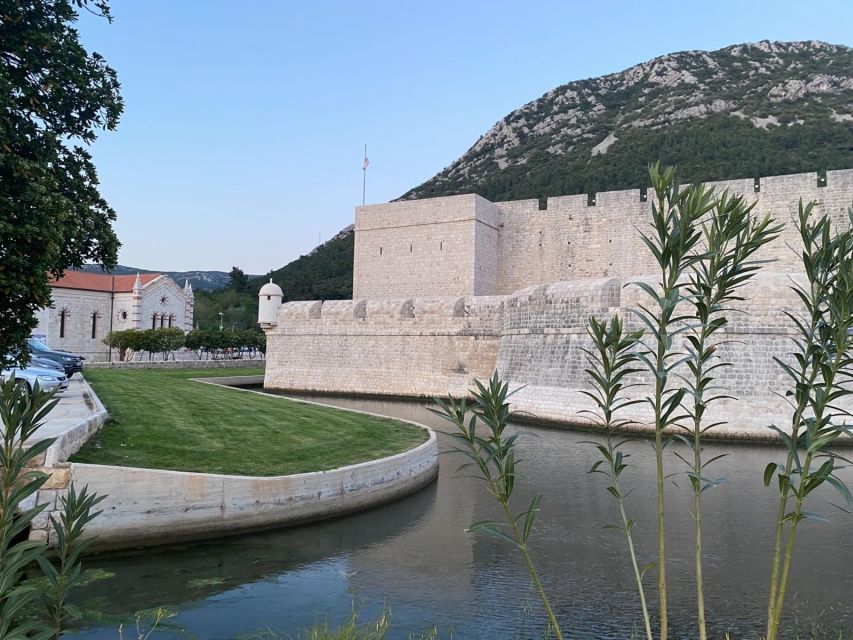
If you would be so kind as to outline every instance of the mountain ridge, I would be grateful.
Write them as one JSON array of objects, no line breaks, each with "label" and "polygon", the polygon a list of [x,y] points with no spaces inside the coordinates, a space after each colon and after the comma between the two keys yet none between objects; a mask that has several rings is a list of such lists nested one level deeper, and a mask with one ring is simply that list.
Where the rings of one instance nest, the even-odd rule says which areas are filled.
[{"label": "mountain ridge", "polygon": [[[83,266],[83,270],[96,273],[104,273],[118,275],[150,274],[155,273],[168,276],[181,286],[188,280],[195,291],[214,291],[226,287],[230,282],[229,272],[213,270],[203,270],[171,271],[139,268],[122,265],[117,265],[113,270],[105,270],[96,264],[87,264]],[[253,279],[258,276],[248,276]]]},{"label": "mountain ridge", "polygon": [[816,41],[778,42],[764,40],[710,51],[692,50],[663,55],[616,73],[562,84],[508,114],[481,136],[468,151],[429,180],[401,195],[400,200],[475,192],[493,201],[534,198],[646,186],[646,164],[655,158],[677,166],[685,181],[707,181],[853,167],[853,48]]}]

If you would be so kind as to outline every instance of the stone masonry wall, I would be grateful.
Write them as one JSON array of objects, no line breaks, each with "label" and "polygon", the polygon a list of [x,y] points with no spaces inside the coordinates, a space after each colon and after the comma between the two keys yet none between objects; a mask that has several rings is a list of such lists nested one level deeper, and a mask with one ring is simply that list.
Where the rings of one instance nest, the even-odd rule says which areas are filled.
[{"label": "stone masonry wall", "polygon": [[[355,231],[354,298],[373,298],[442,295],[507,295],[533,285],[591,277],[627,277],[654,272],[654,264],[638,233],[647,230],[653,194],[638,189],[597,193],[591,200],[586,194],[548,198],[545,210],[534,200],[492,203],[478,196],[466,195],[357,207]],[[786,226],[782,237],[764,251],[761,257],[776,260],[773,270],[796,270],[796,254],[788,248],[799,244],[794,224],[799,199],[817,202],[817,213],[829,212],[837,224],[848,225],[847,210],[853,203],[853,169],[826,172],[826,183],[819,183],[817,172],[707,183],[719,192],[726,189],[756,202],[755,215],[770,214]]]},{"label": "stone masonry wall", "polygon": [[[310,302],[298,302],[282,305],[278,328],[268,333],[268,361],[265,379],[266,388],[333,393],[430,397],[466,395],[475,378],[485,379],[496,369],[516,392],[512,399],[513,410],[534,419],[589,425],[592,403],[581,392],[590,390],[585,351],[593,346],[585,331],[590,315],[606,320],[618,313],[631,331],[643,327],[630,310],[645,301],[646,294],[631,282],[644,281],[654,285],[654,276],[626,279],[614,278],[587,278],[530,287],[509,296]],[[783,310],[798,310],[802,306],[790,287],[801,275],[771,271],[761,273],[743,291],[745,300],[737,304],[717,347],[721,358],[734,366],[718,370],[720,391],[738,399],[719,403],[708,414],[708,421],[727,420],[729,424],[716,430],[716,437],[773,438],[769,424],[787,428],[791,413],[783,397],[788,382],[773,357],[787,360],[791,345],[791,323]],[[648,429],[652,420],[647,405],[637,403],[621,416],[639,429]],[[641,398],[651,390],[653,379],[643,372],[631,378],[633,398]]]},{"label": "stone masonry wall", "polygon": [[[547,209],[541,210],[536,200],[495,203],[500,210],[499,258],[497,294],[510,294],[532,285],[581,278],[611,276],[626,278],[655,271],[654,260],[640,238],[639,231],[648,231],[653,194],[648,193],[646,202],[641,199],[641,191],[637,189],[597,193],[593,205],[588,204],[588,195],[565,196],[547,199]],[[799,239],[793,223],[797,216],[798,201],[817,201],[816,213],[830,213],[836,225],[849,226],[847,211],[853,203],[853,170],[827,171],[826,186],[818,186],[818,175],[813,173],[766,177],[758,181],[759,191],[755,192],[755,179],[746,179],[707,183],[718,192],[728,189],[732,193],[744,194],[750,202],[756,200],[755,212],[759,215],[769,214],[785,225],[783,236],[762,251],[761,258],[774,260],[773,269],[779,271],[798,270],[797,254],[789,248],[799,246]],[[417,294],[417,285],[414,277],[410,294]]]},{"label": "stone masonry wall", "polygon": [[[588,423],[590,403],[581,392],[589,388],[584,349],[590,346],[585,327],[591,314],[605,319],[619,312],[630,329],[642,327],[630,311],[645,296],[635,281],[657,282],[655,264],[638,231],[648,228],[651,204],[638,189],[549,199],[544,210],[536,200],[492,203],[476,196],[459,196],[357,208],[354,290],[357,300],[291,303],[281,306],[278,325],[269,330],[265,387],[322,392],[411,396],[459,396],[465,394],[474,378],[486,378],[496,369],[519,392],[513,396],[514,409],[539,419]],[[789,287],[801,275],[797,248],[801,244],[794,223],[799,199],[816,202],[816,213],[830,213],[837,228],[850,225],[847,211],[853,201],[853,170],[828,171],[825,182],[812,173],[710,183],[717,191],[728,190],[756,200],[756,215],[770,214],[785,225],[783,234],[757,256],[770,262],[745,291],[740,314],[732,314],[718,353],[734,366],[720,370],[720,385],[741,400],[721,402],[707,418],[730,420],[717,436],[772,437],[766,425],[788,426],[789,410],[782,396],[787,383],[774,358],[788,359],[791,334],[783,309],[800,309],[800,303]],[[639,403],[624,416],[640,428],[647,428],[651,414]],[[644,394],[653,381],[643,373],[635,376],[637,398]]]},{"label": "stone masonry wall", "polygon": [[[641,280],[653,284],[656,279],[649,277],[624,281],[616,278],[582,279],[529,288],[506,298],[504,325],[496,366],[501,375],[519,390],[513,397],[513,409],[539,419],[588,424],[591,420],[587,412],[595,407],[582,392],[591,390],[585,351],[593,346],[586,333],[586,324],[591,314],[603,320],[619,313],[630,331],[644,328],[630,310],[649,299],[639,287],[629,284]],[[790,419],[788,406],[779,394],[787,390],[787,381],[774,357],[786,360],[791,349],[791,322],[783,313],[784,309],[797,310],[802,306],[790,287],[797,275],[777,272],[763,272],[743,292],[745,300],[733,306],[737,310],[729,315],[730,323],[718,339],[718,354],[723,361],[731,362],[733,366],[718,370],[720,393],[733,395],[738,400],[722,402],[708,411],[708,421],[727,420],[730,424],[717,430],[717,436],[772,437],[768,424],[786,427]],[[647,404],[636,404],[621,415],[641,428],[654,421]],[[632,376],[628,383],[638,385],[629,392],[632,398],[642,398],[651,391],[653,380],[649,374],[643,373]]]},{"label": "stone masonry wall", "polygon": [[489,295],[494,293],[497,285],[498,208],[493,204],[475,194],[441,198],[356,207],[353,288],[354,299],[384,297],[470,295]]},{"label": "stone masonry wall", "polygon": [[429,298],[311,302],[292,302],[281,306],[278,329],[268,333],[265,387],[317,392],[375,394],[430,397],[463,394],[474,378],[488,377],[494,369],[502,320],[503,297],[443,297]]},{"label": "stone masonry wall", "polygon": [[[53,306],[39,312],[39,325],[34,333],[47,336],[49,346],[54,349],[69,351],[84,356],[88,361],[106,359],[109,350],[103,341],[110,329],[111,295],[106,292],[53,289]],[[65,311],[64,332],[60,338],[61,313]],[[95,318],[94,323],[95,337],[92,336],[93,314]]]}]

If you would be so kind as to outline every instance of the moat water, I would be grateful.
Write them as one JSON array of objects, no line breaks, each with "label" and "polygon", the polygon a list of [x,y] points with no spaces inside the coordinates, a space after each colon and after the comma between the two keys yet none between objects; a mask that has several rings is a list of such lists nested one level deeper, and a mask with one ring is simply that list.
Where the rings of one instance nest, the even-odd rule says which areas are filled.
[{"label": "moat water", "polygon": [[[102,613],[66,637],[116,640],[119,622],[125,621],[125,639],[137,613],[161,606],[176,614],[161,626],[151,640],[262,638],[295,638],[300,631],[319,621],[339,622],[357,607],[365,620],[388,608],[393,620],[392,640],[437,627],[441,638],[476,639],[543,638],[543,616],[520,560],[508,544],[463,530],[472,522],[499,517],[481,482],[457,474],[462,459],[453,453],[441,456],[438,482],[401,501],[356,515],[301,528],[237,536],[214,541],[98,555],[88,558],[85,565],[113,575],[84,588],[77,599]],[[642,620],[622,534],[602,527],[618,517],[603,476],[587,473],[597,456],[586,433],[518,426],[522,462],[516,493],[517,505],[524,505],[537,493],[544,494],[531,548],[567,636],[585,639],[627,639]],[[706,598],[712,637],[758,638],[764,621],[776,492],[761,483],[765,463],[782,457],[781,449],[770,446],[709,444],[707,455],[729,454],[713,465],[712,477],[726,476],[728,483],[705,494]],[[853,630],[853,518],[827,504],[837,498],[829,490],[815,497],[811,507],[831,518],[830,523],[802,523],[787,604],[791,624]],[[668,487],[671,625],[675,638],[694,638],[693,538],[688,481],[682,473]],[[635,467],[626,472],[626,484],[636,487],[629,500],[642,562],[653,561],[656,541],[653,452],[647,440],[636,439],[627,448]],[[312,397],[327,403],[413,420],[446,432],[449,427],[418,403]],[[647,575],[649,601],[654,602],[654,573]],[[684,467],[672,455],[669,471],[682,472]],[[451,440],[442,433],[439,443],[446,452]]]}]

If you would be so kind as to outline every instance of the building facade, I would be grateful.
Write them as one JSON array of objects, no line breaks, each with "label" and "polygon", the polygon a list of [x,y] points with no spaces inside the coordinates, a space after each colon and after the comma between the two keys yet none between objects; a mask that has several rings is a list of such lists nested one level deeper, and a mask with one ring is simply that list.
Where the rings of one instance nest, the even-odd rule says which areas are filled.
[{"label": "building facade", "polygon": [[52,282],[52,305],[38,312],[38,326],[32,335],[42,339],[53,349],[66,350],[82,356],[91,361],[104,361],[116,358],[116,352],[109,349],[103,341],[109,332],[129,329],[178,328],[186,332],[193,328],[194,294],[188,280],[182,288],[167,276],[159,274],[113,275],[68,270],[61,278]]}]

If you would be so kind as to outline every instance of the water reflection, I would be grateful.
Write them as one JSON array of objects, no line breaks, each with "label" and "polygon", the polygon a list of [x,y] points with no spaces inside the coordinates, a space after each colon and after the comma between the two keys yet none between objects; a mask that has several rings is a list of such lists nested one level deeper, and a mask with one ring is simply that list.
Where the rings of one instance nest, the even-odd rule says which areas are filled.
[{"label": "water reflection", "polygon": [[[438,482],[403,501],[343,519],[297,529],[249,535],[211,542],[94,557],[88,564],[115,573],[115,577],[92,585],[83,596],[103,596],[106,611],[119,616],[161,604],[178,609],[172,628],[157,638],[232,638],[268,628],[291,634],[327,616],[340,621],[356,603],[368,617],[388,605],[397,624],[392,639],[435,624],[446,633],[452,627],[456,638],[541,638],[541,615],[524,570],[510,548],[490,538],[463,533],[467,523],[497,516],[493,504],[477,481],[457,477],[458,456],[443,454]],[[581,433],[517,426],[524,463],[517,491],[519,504],[542,492],[542,511],[533,540],[533,551],[567,632],[574,638],[626,638],[640,618],[622,537],[601,527],[615,519],[614,506],[599,477],[586,474],[596,455]],[[729,478],[730,484],[705,495],[707,607],[715,637],[729,631],[735,638],[758,637],[764,612],[775,493],[761,484],[763,464],[782,453],[772,447],[714,444],[713,454],[728,453],[716,466],[716,474]],[[802,524],[791,592],[801,601],[800,613],[809,616],[826,609],[826,622],[852,627],[853,540],[850,516],[837,512],[829,524]],[[692,521],[688,510],[689,489],[676,477],[682,488],[671,487],[668,494],[671,603],[674,637],[693,638],[693,620]],[[654,559],[654,453],[645,439],[629,445],[634,465],[628,480],[637,487],[630,498],[642,559]],[[445,426],[419,403],[323,398],[325,402],[418,421],[445,430]],[[116,638],[114,622],[94,624],[72,635],[79,638]],[[449,439],[442,437],[439,443],[446,452]]]}]

